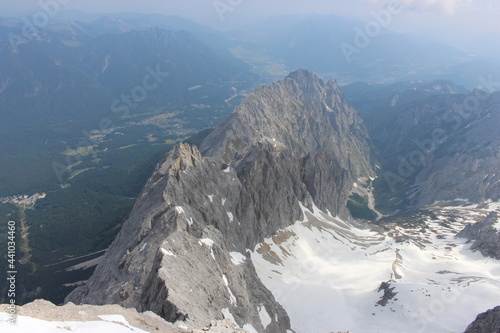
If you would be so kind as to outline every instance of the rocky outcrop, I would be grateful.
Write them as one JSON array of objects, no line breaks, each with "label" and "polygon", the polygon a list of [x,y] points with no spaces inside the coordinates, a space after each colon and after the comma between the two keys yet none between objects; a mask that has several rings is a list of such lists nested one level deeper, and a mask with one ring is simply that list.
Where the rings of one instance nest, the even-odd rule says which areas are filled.
[{"label": "rocky outcrop", "polygon": [[484,256],[494,258],[500,261],[500,231],[492,226],[489,226],[482,229],[479,234],[478,238],[470,248],[474,251],[479,250]]},{"label": "rocky outcrop", "polygon": [[500,333],[500,306],[499,306],[478,315],[475,321],[469,325],[464,333]]},{"label": "rocky outcrop", "polygon": [[[95,322],[94,328],[99,331],[99,323],[107,323],[101,316],[107,316],[122,317],[132,326],[131,331],[136,331],[132,328],[137,328],[149,332],[176,333],[185,333],[190,331],[180,328],[166,321],[152,312],[139,313],[134,309],[126,309],[118,305],[106,305],[102,306],[82,305],[78,306],[72,303],[65,304],[64,306],[57,306],[45,300],[37,300],[16,308],[17,316],[33,318],[48,322],[59,322],[59,329],[62,330],[61,326],[66,328],[63,330],[72,331],[70,327],[76,322]],[[29,323],[26,323],[18,318],[16,327],[14,329],[9,322],[5,327],[0,320],[0,332],[4,330],[11,332],[30,332]],[[0,305],[0,312],[8,313],[8,305]],[[33,328],[32,332],[37,331],[37,328]],[[118,327],[121,323],[116,322]],[[68,324],[64,325],[66,321]]]},{"label": "rocky outcrop", "polygon": [[261,282],[246,251],[276,232],[302,218],[299,202],[310,208],[313,203],[333,214],[347,217],[347,196],[356,178],[372,176],[369,145],[366,130],[357,114],[344,100],[335,82],[324,83],[317,76],[306,71],[297,71],[281,82],[259,89],[237,108],[229,119],[204,140],[199,150],[186,144],[177,145],[158,166],[144,188],[130,216],[88,283],[72,292],[65,300],[77,303],[103,304],[114,303],[144,311],[151,310],[170,321],[182,321],[190,325],[204,327],[214,319],[231,319],[244,328],[251,326],[259,332],[284,332],[291,327],[287,314]]},{"label": "rocky outcrop", "polygon": [[494,258],[500,260],[500,232],[493,226],[497,223],[498,217],[496,212],[490,212],[486,218],[483,221],[472,224],[468,224],[464,229],[457,234],[457,237],[464,238],[474,242],[473,243],[470,250],[476,251],[480,251],[484,256]]},{"label": "rocky outcrop", "polygon": [[394,299],[395,297],[398,293],[394,291],[395,287],[391,287],[391,281],[386,281],[388,282],[382,282],[378,290],[379,294],[382,290],[383,291],[383,295],[379,301],[378,300],[376,304],[382,306],[386,306],[389,301]]},{"label": "rocky outcrop", "polygon": [[481,230],[486,227],[492,226],[496,223],[497,219],[497,212],[491,212],[480,222],[466,225],[463,230],[460,231],[456,236],[460,238],[465,238],[469,240],[474,240],[478,239]]},{"label": "rocky outcrop", "polygon": [[[105,305],[101,306],[66,304],[62,306],[57,306],[45,300],[38,300],[16,308],[17,316],[39,320],[34,323],[17,318],[17,325],[13,328],[11,324],[0,320],[0,330],[5,329],[15,332],[20,332],[35,331],[38,327],[32,325],[45,325],[49,322],[57,322],[54,326],[54,331],[59,331],[62,327],[68,331],[79,330],[74,325],[80,323],[85,327],[85,323],[93,322],[93,331],[101,332],[111,330],[110,324],[115,325],[117,330],[124,331],[127,326],[131,332],[140,329],[144,332],[177,333],[200,333],[204,332],[223,333],[244,333],[249,331],[239,328],[229,319],[211,321],[209,325],[200,329],[194,329],[184,325],[175,325],[166,321],[154,313],[150,311],[139,313],[134,309],[126,309],[118,305]],[[9,312],[9,306],[5,304],[0,306],[0,313],[5,310],[5,314]],[[48,331],[46,326],[44,331]]]}]

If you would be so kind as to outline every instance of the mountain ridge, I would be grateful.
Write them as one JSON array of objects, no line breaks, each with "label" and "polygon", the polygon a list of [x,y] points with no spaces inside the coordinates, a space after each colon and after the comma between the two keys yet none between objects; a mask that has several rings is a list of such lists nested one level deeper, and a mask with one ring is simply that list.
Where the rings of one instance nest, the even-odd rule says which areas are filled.
[{"label": "mountain ridge", "polygon": [[[361,121],[353,109],[347,106],[334,83],[326,84],[307,71],[298,71],[283,81],[252,94],[228,120],[204,140],[200,148],[204,152],[185,144],[178,144],[158,166],[142,192],[128,220],[87,284],[73,291],[65,300],[77,303],[116,303],[137,308],[141,311],[151,310],[170,321],[184,320],[197,325],[204,324],[212,318],[233,317],[239,326],[252,325],[257,331],[283,332],[290,328],[289,317],[257,277],[253,264],[245,253],[266,237],[302,218],[302,206],[311,207],[317,204],[337,215],[349,216],[346,206],[348,194],[354,182],[353,175],[369,177],[363,170],[352,172],[344,167],[354,163],[344,159],[346,154],[337,155],[335,144],[356,141],[349,154],[370,171],[367,136]],[[281,136],[273,125],[262,127],[268,138],[259,136],[252,139],[244,132],[235,132],[243,122],[239,117],[259,122],[261,114],[252,105],[272,104],[275,114],[273,123],[278,123],[279,110],[301,111],[298,115],[307,119],[306,124],[295,133],[308,145],[298,145],[287,136]],[[310,138],[310,126],[320,128],[326,137]],[[238,138],[244,143],[238,148],[233,144],[226,153],[227,142]],[[264,310],[272,320],[264,324],[260,319]],[[312,97],[299,104],[301,94],[308,96],[313,92]],[[277,140],[283,138],[284,143],[279,149],[272,136]]]}]

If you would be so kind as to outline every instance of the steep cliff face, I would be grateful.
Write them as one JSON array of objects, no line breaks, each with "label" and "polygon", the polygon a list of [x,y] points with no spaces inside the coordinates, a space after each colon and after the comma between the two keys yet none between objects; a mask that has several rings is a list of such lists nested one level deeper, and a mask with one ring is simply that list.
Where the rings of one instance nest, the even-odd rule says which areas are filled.
[{"label": "steep cliff face", "polygon": [[496,201],[500,200],[500,137],[498,129],[500,122],[500,92],[489,94],[478,89],[467,95],[455,94],[434,95],[421,99],[408,101],[394,106],[385,103],[383,107],[365,118],[373,121],[371,125],[371,136],[379,154],[379,160],[385,173],[377,182],[381,185],[378,198],[380,203],[385,201],[399,209],[413,209],[432,204],[437,201],[451,201],[457,199],[466,199],[470,202],[481,203],[489,200]]},{"label": "steep cliff face", "polygon": [[[331,213],[346,216],[345,199],[353,180],[373,175],[370,162],[370,146],[367,132],[361,119],[355,110],[349,106],[343,97],[337,84],[333,81],[325,83],[312,73],[300,70],[289,75],[285,80],[257,90],[253,95],[236,108],[231,117],[212,133],[199,148],[205,156],[219,157],[228,164],[241,165],[241,159],[244,154],[252,154],[258,151],[267,151],[270,155],[278,157],[277,162],[284,159],[293,175],[297,175],[316,204],[323,209],[328,209]],[[288,162],[295,161],[293,166]]]},{"label": "steep cliff face", "polygon": [[471,202],[478,203],[488,200],[496,201],[500,200],[500,133],[498,129],[500,122],[500,92],[489,95],[483,92],[475,91],[441,115],[442,121],[440,127],[436,127],[434,131],[440,130],[444,136],[434,142],[435,149],[430,153],[422,171],[417,175],[415,183],[419,191],[417,205],[422,206],[438,201],[452,200],[458,198],[467,199]]},{"label": "steep cliff face", "polygon": [[359,178],[371,177],[370,149],[365,128],[354,110],[347,105],[334,82],[325,83],[308,71],[297,71],[281,82],[259,89],[237,108],[231,117],[210,135],[201,145],[201,154],[196,148],[183,144],[176,146],[159,165],[147,183],[130,216],[90,280],[67,297],[68,302],[97,304],[116,303],[142,311],[151,310],[170,321],[182,321],[186,326],[203,327],[212,319],[233,318],[240,327],[261,332],[284,332],[291,327],[287,314],[259,279],[247,251],[267,237],[301,219],[303,214],[300,203],[305,207],[312,207],[313,203],[332,214],[347,217],[346,200],[353,183]]}]

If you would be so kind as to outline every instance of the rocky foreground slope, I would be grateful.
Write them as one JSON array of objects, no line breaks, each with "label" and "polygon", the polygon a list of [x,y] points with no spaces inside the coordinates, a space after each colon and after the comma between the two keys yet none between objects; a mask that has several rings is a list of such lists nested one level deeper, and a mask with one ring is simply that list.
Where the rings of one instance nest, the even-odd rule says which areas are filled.
[{"label": "rocky foreground slope", "polygon": [[360,117],[344,100],[335,81],[325,83],[308,71],[297,71],[278,83],[259,89],[237,108],[229,119],[204,140],[200,150],[183,143],[174,148],[159,165],[145,186],[130,216],[88,283],[72,292],[65,300],[80,304],[117,304],[143,311],[151,311],[171,322],[194,327],[203,327],[213,319],[228,319],[244,329],[261,332],[284,332],[291,329],[288,316],[269,290],[263,285],[247,252],[267,237],[303,218],[303,206],[312,209],[314,205],[334,216],[349,217],[346,201],[354,182],[372,177],[368,136]]},{"label": "rocky foreground slope", "polygon": [[7,305],[0,306],[0,331],[14,333],[32,332],[43,333],[66,332],[93,333],[99,332],[116,333],[127,333],[131,332],[142,333],[199,333],[203,332],[222,333],[242,333],[249,332],[238,328],[228,320],[213,321],[208,325],[200,329],[191,330],[186,327],[180,327],[168,322],[152,312],[139,313],[134,309],[126,309],[118,305],[105,305],[101,306],[66,304],[62,306],[57,306],[47,301],[37,300],[17,308],[15,324],[10,323],[9,310]]}]

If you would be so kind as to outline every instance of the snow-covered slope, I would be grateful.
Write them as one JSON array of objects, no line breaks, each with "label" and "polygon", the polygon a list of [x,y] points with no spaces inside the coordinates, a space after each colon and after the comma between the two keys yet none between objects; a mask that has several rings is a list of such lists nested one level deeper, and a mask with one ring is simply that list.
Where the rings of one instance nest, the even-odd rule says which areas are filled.
[{"label": "snow-covered slope", "polygon": [[148,333],[148,332],[130,325],[124,317],[119,315],[101,316],[102,321],[81,321],[77,322],[69,321],[48,321],[29,317],[19,316],[17,318],[17,323],[14,325],[8,323],[7,315],[3,313],[0,313],[0,331],[4,332],[19,333],[59,333],[57,332],[65,333],[69,332],[90,333],[104,332],[109,333]]},{"label": "snow-covered slope", "polygon": [[470,244],[454,236],[468,223],[475,222],[486,216],[489,211],[499,210],[499,204],[460,206],[448,206],[437,204],[409,216],[392,221],[380,227],[370,229],[335,218],[314,207],[310,210],[301,205],[305,218],[256,246],[251,256],[259,276],[289,314],[292,326],[298,333],[313,333],[347,331],[352,333],[397,332],[463,332],[477,314],[497,305],[500,299],[500,261],[484,257],[469,250]]}]

